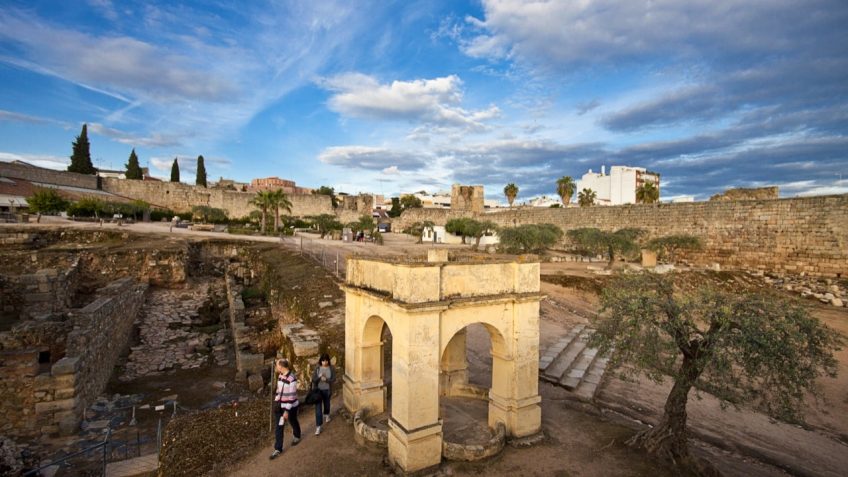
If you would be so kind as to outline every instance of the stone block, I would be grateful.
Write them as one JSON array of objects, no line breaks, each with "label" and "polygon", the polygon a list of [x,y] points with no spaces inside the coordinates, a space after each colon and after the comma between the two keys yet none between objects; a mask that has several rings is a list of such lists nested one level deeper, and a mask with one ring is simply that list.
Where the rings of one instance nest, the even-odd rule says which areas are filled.
[{"label": "stone block", "polygon": [[54,392],[54,398],[57,400],[61,400],[73,398],[75,394],[75,389],[72,387],[68,388],[64,388],[58,389]]},{"label": "stone block", "polygon": [[292,340],[292,346],[294,353],[296,357],[306,357],[313,356],[318,354],[320,350],[320,345],[318,342],[309,340],[296,340]]},{"label": "stone block", "polygon": [[77,371],[80,363],[78,357],[65,357],[54,363],[51,369],[52,376],[57,376],[73,374]]},{"label": "stone block", "polygon": [[252,374],[248,376],[248,387],[251,392],[255,392],[261,389],[264,384],[261,375],[257,374]]},{"label": "stone block", "polygon": [[65,436],[75,435],[79,428],[79,421],[77,417],[73,414],[69,414],[64,416],[58,420],[58,426],[60,435]]},{"label": "stone block", "polygon": [[73,410],[76,405],[76,399],[65,399],[63,400],[56,400],[49,402],[36,403],[35,408],[36,414],[43,414],[58,411],[66,411]]}]

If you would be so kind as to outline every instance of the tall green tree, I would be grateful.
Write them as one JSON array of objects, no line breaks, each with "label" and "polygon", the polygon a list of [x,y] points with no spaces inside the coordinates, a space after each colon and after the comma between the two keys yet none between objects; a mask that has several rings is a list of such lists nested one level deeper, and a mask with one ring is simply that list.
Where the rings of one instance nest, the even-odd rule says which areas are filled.
[{"label": "tall green tree", "polygon": [[84,124],[80,134],[76,138],[72,145],[71,163],[68,167],[67,171],[83,174],[95,174],[98,170],[92,165],[90,151],[90,145],[87,134],[87,124]]},{"label": "tall green tree", "polygon": [[325,238],[326,234],[334,230],[340,230],[344,227],[337,219],[335,215],[331,214],[321,214],[321,215],[310,217],[313,223],[319,230],[321,238]]},{"label": "tall green tree", "polygon": [[557,180],[557,193],[561,198],[563,205],[567,206],[570,202],[576,188],[576,185],[571,176],[564,176]]},{"label": "tall green tree", "polygon": [[126,174],[125,172],[126,179],[137,180],[143,179],[143,173],[141,168],[139,164],[138,158],[134,149],[133,148],[129,157],[128,162],[125,166],[126,168]]},{"label": "tall green tree", "polygon": [[412,194],[405,194],[400,197],[400,204],[404,210],[412,208],[422,208],[423,206],[421,199]]},{"label": "tall green tree", "polygon": [[267,217],[267,212],[273,206],[272,198],[269,191],[258,191],[249,203],[258,208],[261,212],[261,232],[263,235],[266,231]]},{"label": "tall green tree", "polygon": [[269,206],[274,210],[274,214],[275,220],[274,224],[275,232],[279,231],[280,223],[280,209],[286,210],[289,213],[291,213],[292,204],[287,195],[281,188],[268,193]]},{"label": "tall green tree", "polygon": [[170,182],[180,182],[180,172],[178,163],[178,159],[175,157],[172,166],[170,178]]},{"label": "tall green tree", "polygon": [[652,182],[644,182],[636,191],[636,199],[637,203],[651,204],[656,203],[659,199],[659,190],[656,185]]},{"label": "tall green tree", "polygon": [[801,419],[801,407],[808,392],[817,393],[817,379],[823,376],[835,377],[838,364],[833,355],[845,342],[843,337],[814,318],[802,304],[771,292],[747,293],[729,292],[700,286],[693,289],[675,286],[674,275],[641,274],[626,275],[610,284],[602,293],[602,313],[597,314],[596,331],[588,344],[599,348],[599,355],[611,353],[610,367],[619,367],[624,375],[644,375],[657,383],[669,378],[674,382],[657,425],[635,435],[630,442],[659,457],[678,463],[690,461],[687,440],[687,402],[691,388],[704,390],[715,396],[724,404],[752,403],[773,417],[796,422]]},{"label": "tall green tree", "polygon": [[313,189],[313,194],[322,195],[326,195],[330,197],[332,206],[334,208],[338,207],[338,202],[335,191],[333,187],[325,186],[321,186],[317,189]]},{"label": "tall green tree", "polygon": [[392,205],[390,210],[387,213],[388,217],[395,218],[400,216],[403,210],[400,201],[400,197],[392,197],[391,200]]},{"label": "tall green tree", "polygon": [[504,193],[506,197],[510,207],[512,207],[513,203],[519,192],[519,188],[513,183],[508,183],[504,188]]},{"label": "tall green tree", "polygon": [[584,188],[583,190],[578,193],[578,203],[580,207],[584,207],[593,206],[597,197],[596,192],[591,189]]},{"label": "tall green tree", "polygon": [[204,162],[204,157],[200,154],[197,159],[196,180],[196,185],[204,187],[207,187],[207,175]]}]

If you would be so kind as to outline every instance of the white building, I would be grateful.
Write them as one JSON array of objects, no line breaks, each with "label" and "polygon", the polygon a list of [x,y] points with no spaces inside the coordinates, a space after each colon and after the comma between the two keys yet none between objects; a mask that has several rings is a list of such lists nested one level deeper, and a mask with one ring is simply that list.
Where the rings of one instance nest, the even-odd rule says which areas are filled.
[{"label": "white building", "polygon": [[[445,226],[436,225],[431,228],[426,228],[422,234],[422,242],[426,244],[428,243],[451,244],[463,244],[463,236],[446,232]],[[480,246],[491,245],[499,244],[499,237],[495,232],[489,235],[485,235],[480,238]],[[467,244],[476,244],[476,238],[466,238]]]},{"label": "white building", "polygon": [[603,165],[600,173],[595,173],[591,169],[576,182],[575,200],[578,193],[585,189],[590,189],[596,193],[595,205],[619,205],[636,203],[636,190],[644,184],[651,181],[659,190],[660,182],[659,174],[648,171],[644,168],[623,166],[611,166],[609,175],[607,174]]},{"label": "white building", "polygon": [[554,205],[560,205],[562,204],[560,196],[553,197],[549,197],[544,195],[527,201],[525,204],[532,207],[549,208]]}]

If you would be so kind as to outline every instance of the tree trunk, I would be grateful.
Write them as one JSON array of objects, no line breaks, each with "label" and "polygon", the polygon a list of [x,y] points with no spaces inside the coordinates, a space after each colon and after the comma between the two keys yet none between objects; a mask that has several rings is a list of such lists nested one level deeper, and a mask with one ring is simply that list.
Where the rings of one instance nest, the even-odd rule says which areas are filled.
[{"label": "tree trunk", "polygon": [[673,387],[667,398],[664,408],[664,413],[658,424],[651,429],[639,433],[632,438],[630,442],[634,446],[643,448],[650,453],[678,464],[691,460],[688,450],[686,426],[688,394],[701,372],[694,360],[690,358],[684,357]]},{"label": "tree trunk", "polygon": [[614,250],[612,246],[608,246],[609,262],[608,267],[611,268],[613,267],[615,257],[614,254]]},{"label": "tree trunk", "polygon": [[262,208],[262,212],[261,221],[262,219],[261,228],[261,232],[264,236],[266,229],[266,210]]},{"label": "tree trunk", "polygon": [[279,212],[279,208],[277,207],[275,207],[275,232],[278,232],[279,230],[279,217],[280,219]]}]

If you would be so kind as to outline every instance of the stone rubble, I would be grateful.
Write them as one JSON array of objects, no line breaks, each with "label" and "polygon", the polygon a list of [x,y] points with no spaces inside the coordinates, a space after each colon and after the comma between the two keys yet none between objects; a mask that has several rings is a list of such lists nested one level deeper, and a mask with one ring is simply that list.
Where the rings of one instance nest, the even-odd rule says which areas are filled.
[{"label": "stone rubble", "polygon": [[848,296],[848,281],[844,280],[835,280],[827,278],[820,278],[804,276],[784,276],[768,274],[761,272],[749,272],[749,275],[760,277],[767,285],[793,293],[797,293],[800,297],[812,300],[817,300],[823,304],[839,307],[845,307]]},{"label": "stone rubble", "polygon": [[221,329],[211,335],[191,330],[192,325],[199,324],[199,310],[207,300],[210,292],[208,283],[195,284],[189,290],[152,289],[138,318],[140,341],[139,345],[131,347],[124,374],[118,379],[125,382],[144,376],[160,374],[171,369],[195,369],[212,362],[222,365],[228,365],[226,339],[226,329]]}]

